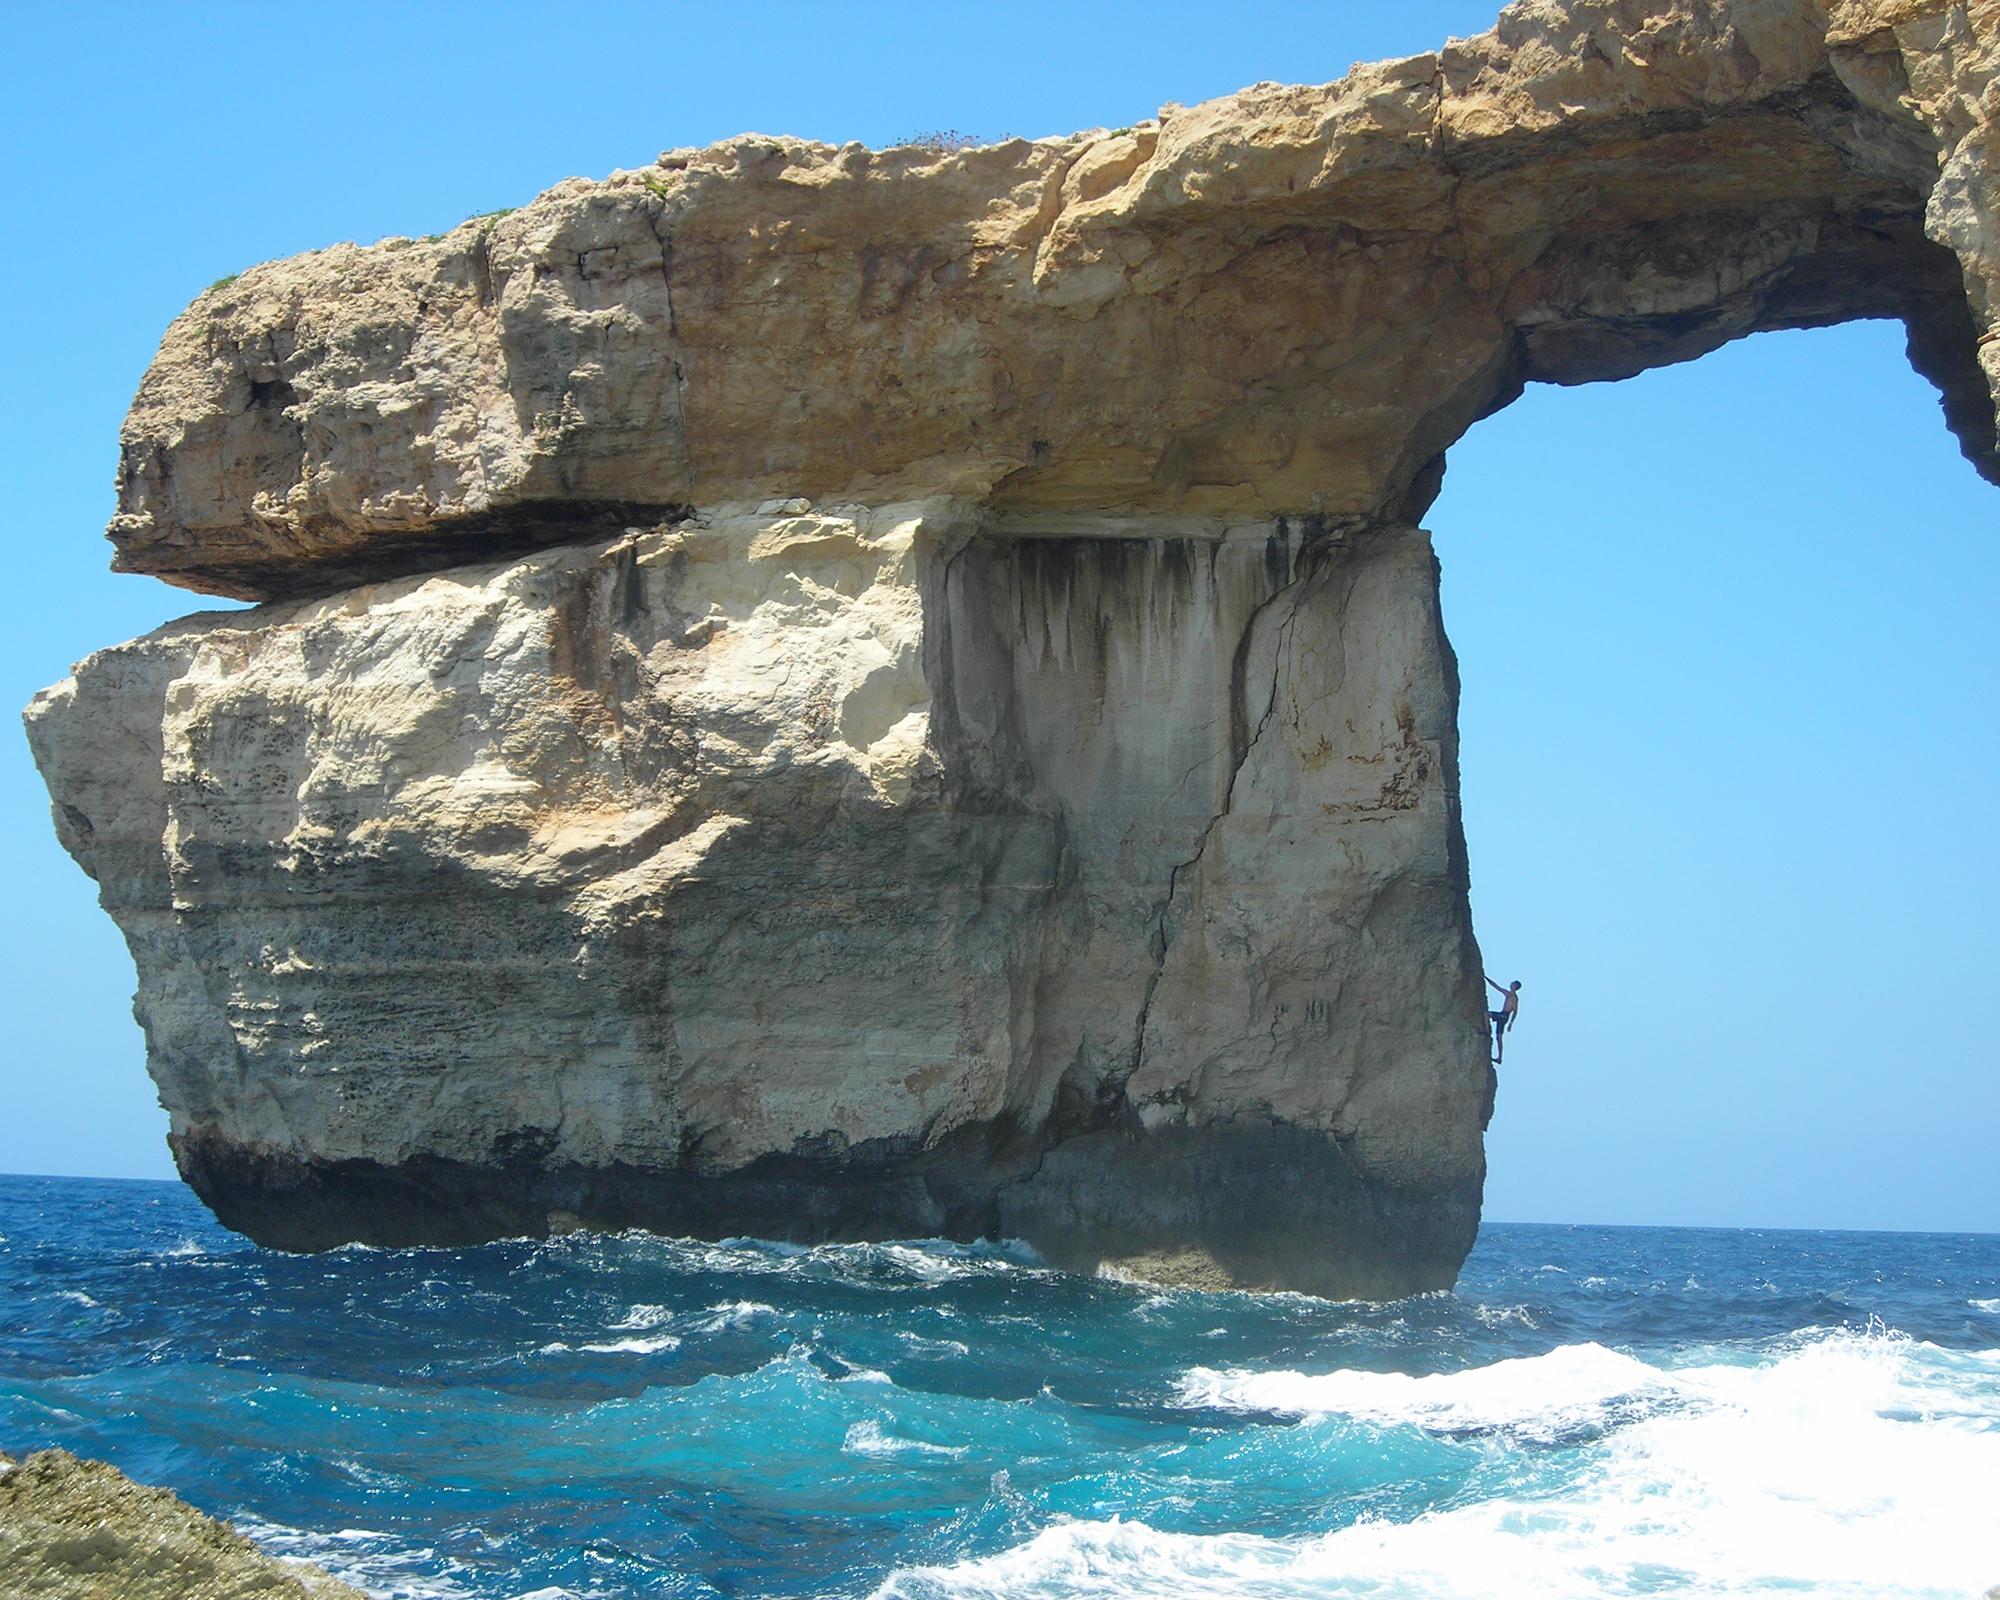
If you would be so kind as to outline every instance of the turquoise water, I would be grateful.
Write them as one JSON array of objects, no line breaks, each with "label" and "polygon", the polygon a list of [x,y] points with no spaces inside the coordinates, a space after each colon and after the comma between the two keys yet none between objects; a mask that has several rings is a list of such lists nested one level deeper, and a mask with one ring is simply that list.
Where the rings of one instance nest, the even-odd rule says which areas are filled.
[{"label": "turquoise water", "polygon": [[1376,1305],[1153,1289],[1052,1273],[1024,1250],[918,1243],[815,1248],[590,1235],[460,1250],[274,1255],[221,1230],[178,1185],[6,1177],[0,1190],[0,1443],[14,1450],[56,1444],[111,1460],[384,1597],[873,1596],[889,1597],[1835,1595],[1965,1595],[2000,1582],[2000,1237],[1488,1226],[1456,1292]]}]

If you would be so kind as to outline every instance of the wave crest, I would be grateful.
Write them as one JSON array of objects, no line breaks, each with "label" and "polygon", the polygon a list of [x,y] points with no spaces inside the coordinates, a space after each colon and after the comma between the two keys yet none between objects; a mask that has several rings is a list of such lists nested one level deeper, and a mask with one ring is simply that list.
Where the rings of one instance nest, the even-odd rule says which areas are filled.
[{"label": "wave crest", "polygon": [[1553,1436],[1571,1434],[1580,1426],[1603,1421],[1614,1408],[1629,1410],[1674,1399],[1683,1391],[1671,1375],[1592,1342],[1452,1373],[1415,1376],[1400,1373],[1342,1369],[1327,1374],[1196,1367],[1183,1374],[1176,1386],[1176,1400],[1186,1407],[1295,1418],[1339,1415],[1378,1424],[1405,1424],[1441,1434],[1464,1434],[1503,1429]]}]

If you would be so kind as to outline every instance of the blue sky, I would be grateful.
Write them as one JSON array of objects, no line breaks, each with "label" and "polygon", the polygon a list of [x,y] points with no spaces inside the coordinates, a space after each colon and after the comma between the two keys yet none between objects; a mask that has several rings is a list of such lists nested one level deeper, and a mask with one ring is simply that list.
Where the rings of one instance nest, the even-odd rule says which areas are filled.
[{"label": "blue sky", "polygon": [[[1488,1215],[1515,1220],[2000,1229],[1991,1140],[2000,1122],[1995,727],[2000,498],[1959,457],[1891,324],[1747,340],[1690,365],[1582,390],[1537,389],[1460,442],[1432,516],[1464,679],[1464,786],[1477,926],[1495,976],[1526,984],[1492,1137]],[[15,708],[78,657],[203,604],[195,596],[106,571],[117,425],[162,329],[196,292],[246,264],[342,240],[434,232],[549,186],[748,129],[881,144],[941,126],[989,137],[1119,125],[1260,80],[1325,81],[1357,60],[1409,53],[1488,25],[1494,6],[1466,0],[1258,5],[580,7],[566,14],[456,5],[17,7],[0,14],[0,183],[13,245],[0,259],[0,459],[14,581],[0,647],[0,697]],[[56,847],[19,725],[0,733],[6,919],[0,919],[0,1170],[166,1177],[171,1170],[129,1003],[132,967],[90,884]]]}]

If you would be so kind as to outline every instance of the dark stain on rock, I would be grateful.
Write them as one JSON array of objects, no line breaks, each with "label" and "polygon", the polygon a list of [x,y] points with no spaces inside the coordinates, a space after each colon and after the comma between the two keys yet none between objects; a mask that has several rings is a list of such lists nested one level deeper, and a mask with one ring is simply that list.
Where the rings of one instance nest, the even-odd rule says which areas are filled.
[{"label": "dark stain on rock", "polygon": [[601,542],[627,530],[672,525],[693,515],[686,502],[579,501],[547,498],[474,515],[434,520],[419,531],[378,533],[363,541],[316,553],[309,535],[290,553],[202,563],[198,568],[175,565],[171,551],[150,546],[114,555],[113,570],[147,573],[204,592],[253,601],[319,597],[369,583],[513,557],[566,544]]}]

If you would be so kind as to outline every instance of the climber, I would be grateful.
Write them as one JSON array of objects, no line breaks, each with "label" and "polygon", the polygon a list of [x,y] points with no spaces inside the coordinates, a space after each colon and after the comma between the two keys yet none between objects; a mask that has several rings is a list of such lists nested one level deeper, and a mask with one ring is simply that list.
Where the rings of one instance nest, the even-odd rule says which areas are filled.
[{"label": "climber", "polygon": [[1500,1009],[1488,1012],[1494,1035],[1494,1051],[1492,1059],[1496,1065],[1502,1061],[1505,1032],[1512,1027],[1518,1012],[1518,993],[1522,986],[1519,980],[1504,988],[1489,977],[1485,980],[1492,989],[1503,997]]}]

